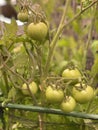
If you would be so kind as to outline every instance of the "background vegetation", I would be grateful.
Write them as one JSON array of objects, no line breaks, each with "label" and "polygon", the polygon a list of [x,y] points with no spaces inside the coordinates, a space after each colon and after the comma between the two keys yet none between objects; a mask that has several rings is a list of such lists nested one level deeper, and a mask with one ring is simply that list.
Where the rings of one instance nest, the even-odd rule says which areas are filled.
[{"label": "background vegetation", "polygon": [[[31,129],[40,130],[48,130],[55,129],[60,130],[64,129],[69,130],[97,130],[98,124],[97,120],[92,120],[91,118],[85,119],[87,115],[84,116],[84,118],[79,117],[77,118],[69,114],[70,116],[61,115],[55,114],[40,113],[40,108],[49,108],[50,111],[52,108],[61,112],[60,103],[51,103],[47,101],[45,93],[49,85],[53,85],[54,84],[64,91],[65,96],[68,95],[72,95],[71,92],[74,85],[78,82],[82,82],[92,87],[94,91],[94,96],[92,100],[85,104],[77,103],[76,108],[73,110],[76,112],[76,116],[78,113],[85,114],[96,114],[92,116],[96,117],[98,112],[98,99],[97,95],[98,91],[98,53],[98,24],[97,26],[98,18],[98,10],[97,12],[98,4],[98,0],[73,0],[75,1],[67,0],[32,0],[32,2],[28,0],[19,0],[16,7],[15,7],[19,13],[23,8],[19,8],[22,6],[27,9],[28,7],[33,14],[29,19],[29,21],[24,23],[22,26],[18,26],[15,19],[12,19],[10,24],[5,23],[1,23],[0,30],[1,28],[0,51],[0,99],[1,103],[0,108],[0,128],[4,130],[33,130]],[[27,31],[27,26],[37,18],[36,14],[40,14],[40,19],[37,19],[47,25],[48,31],[47,37],[42,41],[32,40],[32,38],[28,36]],[[80,78],[67,80],[68,79],[62,77],[62,72],[68,68],[77,68],[82,76],[80,80]],[[33,94],[29,91],[29,95],[24,95],[22,91],[22,87],[24,83],[27,84],[28,89],[29,85],[32,81],[36,82],[38,89],[37,93]],[[28,106],[36,109],[39,108],[39,111],[35,112],[30,112]],[[13,109],[15,105],[25,105],[15,109]],[[38,6],[35,6],[37,2]],[[9,106],[11,102],[12,106]],[[25,111],[26,107],[28,109]],[[58,88],[55,89],[58,90]]]}]

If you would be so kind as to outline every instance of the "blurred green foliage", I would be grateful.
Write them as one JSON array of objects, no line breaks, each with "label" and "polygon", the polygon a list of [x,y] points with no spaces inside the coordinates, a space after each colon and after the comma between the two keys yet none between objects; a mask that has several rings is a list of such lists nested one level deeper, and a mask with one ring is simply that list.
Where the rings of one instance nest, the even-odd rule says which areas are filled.
[{"label": "blurred green foliage", "polygon": [[[38,84],[39,90],[36,96],[37,102],[39,106],[44,98],[44,105],[48,107],[53,107],[58,108],[59,105],[52,105],[47,103],[44,96],[43,96],[45,92],[41,93],[43,86],[40,86],[42,80],[41,76],[43,75],[44,68],[47,60],[47,56],[50,48],[50,44],[48,40],[46,40],[44,45],[39,47],[31,40],[25,34],[17,35],[18,29],[21,28],[17,26],[16,22],[13,18],[11,24],[4,24],[5,26],[3,35],[0,40],[0,87],[3,93],[4,102],[10,97],[12,103],[27,104],[34,105],[34,100],[30,97],[25,97],[21,92],[21,87],[23,83],[23,78],[29,82],[35,80]],[[48,76],[46,80],[45,88],[50,83],[57,83],[55,78],[53,82],[53,78],[60,77],[63,70],[68,67],[73,66],[78,67],[82,74],[83,73],[87,83],[89,83],[95,90],[98,86],[98,58],[97,53],[98,43],[97,38],[98,40],[98,11],[94,14],[95,9],[96,9],[95,5],[94,5],[82,14],[65,28],[61,35],[59,36],[56,47],[53,54],[53,58],[50,65],[49,70]],[[68,130],[97,130],[97,123],[91,120],[79,119],[72,117],[67,117],[49,114],[45,114],[43,122],[46,130],[56,129],[59,130],[65,129]],[[13,130],[30,130],[32,129],[39,130],[39,113],[32,113],[28,111],[27,112],[18,110],[13,110],[13,116],[11,109],[5,109],[5,113],[4,115],[7,125],[7,127],[12,128],[13,126]],[[50,43],[57,31],[57,28],[61,19],[62,13],[64,9],[64,0],[32,0],[33,3],[39,3],[44,11],[49,22],[50,28],[49,26],[50,39]],[[98,114],[98,98],[96,97],[93,101],[87,104],[82,105],[77,103],[76,112],[87,112],[89,106],[89,113],[93,113]],[[65,23],[72,19],[75,15],[81,11],[81,5],[80,0],[71,1],[65,22]],[[86,2],[85,7],[89,6],[92,2]],[[58,83],[62,86],[66,84],[66,81],[64,81],[63,84]],[[71,83],[69,86],[70,91],[73,86]],[[31,59],[31,53],[34,56]],[[0,126],[2,126],[2,122],[0,122]],[[93,17],[95,14],[94,20],[93,22]],[[9,68],[4,66],[6,64]],[[88,38],[90,34],[90,40]],[[41,66],[41,69],[37,68]],[[0,29],[3,27],[1,25]],[[93,27],[91,27],[93,23]],[[88,60],[89,57],[89,62]]]}]

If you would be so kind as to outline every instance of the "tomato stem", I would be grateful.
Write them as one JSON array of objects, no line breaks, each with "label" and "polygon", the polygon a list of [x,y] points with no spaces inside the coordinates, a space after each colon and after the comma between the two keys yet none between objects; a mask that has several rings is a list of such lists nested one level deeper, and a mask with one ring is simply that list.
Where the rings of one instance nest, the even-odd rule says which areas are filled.
[{"label": "tomato stem", "polygon": [[65,6],[61,20],[59,26],[55,35],[52,41],[51,40],[50,48],[47,60],[45,68],[45,77],[47,75],[49,68],[51,60],[53,56],[53,53],[57,43],[57,41],[59,38],[59,37],[63,30],[63,26],[66,15],[70,1],[71,0],[66,0],[65,5]]}]

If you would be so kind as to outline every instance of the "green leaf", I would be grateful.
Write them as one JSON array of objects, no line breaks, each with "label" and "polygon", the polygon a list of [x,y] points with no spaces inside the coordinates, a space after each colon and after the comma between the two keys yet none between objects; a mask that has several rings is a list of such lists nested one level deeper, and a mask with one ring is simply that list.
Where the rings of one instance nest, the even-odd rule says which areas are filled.
[{"label": "green leaf", "polygon": [[11,24],[9,24],[5,23],[6,31],[4,32],[8,35],[16,35],[17,29],[17,24],[15,19],[12,19],[11,22]]},{"label": "green leaf", "polygon": [[1,45],[2,45],[2,44],[7,46],[8,47],[12,45],[13,41],[13,40],[16,36],[17,30],[17,24],[15,20],[13,18],[10,24],[6,23],[4,24],[5,28],[4,33],[1,39],[1,43],[0,41]]},{"label": "green leaf", "polygon": [[63,39],[63,38],[59,40],[58,43],[59,46],[68,46],[69,42],[68,39]]},{"label": "green leaf", "polygon": [[13,87],[12,87],[9,92],[8,95],[8,99],[15,99],[16,97],[16,89]]}]

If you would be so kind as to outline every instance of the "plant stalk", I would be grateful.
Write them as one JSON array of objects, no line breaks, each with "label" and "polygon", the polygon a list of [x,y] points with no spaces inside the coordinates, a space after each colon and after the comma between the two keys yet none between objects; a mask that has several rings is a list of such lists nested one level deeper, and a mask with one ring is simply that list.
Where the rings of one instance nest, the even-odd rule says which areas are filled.
[{"label": "plant stalk", "polygon": [[45,78],[48,72],[51,60],[53,56],[53,53],[57,43],[57,41],[59,38],[59,37],[63,30],[63,26],[67,12],[70,2],[70,0],[66,0],[64,9],[63,13],[59,26],[55,35],[50,45],[50,48],[47,60],[45,68]]}]

